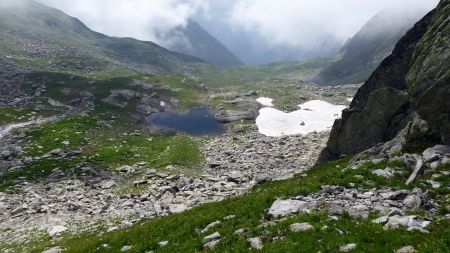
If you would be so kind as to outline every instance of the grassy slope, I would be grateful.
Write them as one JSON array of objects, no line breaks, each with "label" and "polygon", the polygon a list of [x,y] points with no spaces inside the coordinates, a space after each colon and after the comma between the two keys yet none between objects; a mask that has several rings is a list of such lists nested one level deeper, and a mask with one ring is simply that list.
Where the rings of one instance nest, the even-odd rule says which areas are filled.
[{"label": "grassy slope", "polygon": [[300,78],[300,79],[314,76],[321,69],[331,64],[329,59],[314,59],[303,62],[282,62],[265,65],[252,65],[240,67],[217,69],[207,65],[199,66],[198,73],[197,73],[209,86],[220,87],[238,85],[248,82],[266,80],[274,78],[287,79]]},{"label": "grassy slope", "polygon": [[[347,160],[342,160],[315,167],[308,172],[306,177],[279,182],[268,182],[258,186],[247,195],[230,199],[217,203],[203,205],[183,213],[141,222],[128,229],[102,234],[86,234],[75,238],[68,235],[60,241],[51,243],[47,242],[29,245],[36,252],[50,245],[62,245],[69,252],[119,252],[124,245],[130,245],[134,248],[129,252],[146,252],[152,250],[156,252],[198,252],[203,250],[202,238],[216,231],[222,235],[222,240],[213,252],[246,252],[250,248],[246,238],[261,236],[264,242],[264,252],[337,252],[340,245],[351,243],[357,243],[358,247],[354,252],[393,252],[397,249],[407,245],[412,245],[420,252],[446,252],[450,245],[450,240],[447,236],[450,231],[449,221],[434,221],[430,233],[408,232],[402,229],[384,231],[381,225],[373,224],[368,220],[353,219],[344,213],[338,221],[334,221],[326,214],[321,212],[309,214],[295,215],[279,222],[274,226],[264,228],[259,226],[262,220],[268,220],[267,210],[276,198],[284,198],[301,194],[307,194],[317,192],[323,184],[348,186],[348,182],[353,182],[358,186],[379,188],[382,184],[402,188],[422,187],[427,188],[423,179],[411,186],[407,187],[403,184],[406,174],[387,183],[384,179],[372,175],[370,171],[376,168],[384,168],[386,164],[373,165],[369,164],[363,166],[356,170],[350,170],[346,168]],[[312,231],[297,233],[290,232],[287,227],[294,222],[309,222],[316,228]],[[201,229],[211,222],[222,219],[229,215],[236,215],[236,218],[227,221],[203,234],[198,234],[195,229]],[[434,190],[433,195],[439,199],[450,193],[448,189]],[[247,232],[243,238],[233,235],[234,231],[241,228],[246,228]],[[163,248],[158,247],[158,242],[168,240],[169,244]],[[354,175],[364,175],[367,180],[357,180]],[[271,238],[277,236],[284,239],[271,242]],[[444,185],[449,183],[447,177],[440,180]],[[441,214],[447,214],[449,210],[442,209]],[[336,229],[342,230],[345,235],[341,235]],[[439,168],[447,171],[450,166]],[[323,231],[322,226],[329,226]]]}]

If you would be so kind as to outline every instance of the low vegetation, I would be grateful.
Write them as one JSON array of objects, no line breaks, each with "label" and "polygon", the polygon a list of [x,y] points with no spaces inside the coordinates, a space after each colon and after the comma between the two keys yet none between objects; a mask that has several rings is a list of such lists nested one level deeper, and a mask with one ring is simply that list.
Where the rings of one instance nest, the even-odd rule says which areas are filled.
[{"label": "low vegetation", "polygon": [[[268,221],[272,219],[266,211],[276,199],[309,194],[319,191],[324,184],[348,186],[350,182],[356,183],[355,187],[370,185],[373,189],[387,185],[399,188],[407,188],[403,183],[403,175],[389,182],[370,173],[374,168],[384,168],[387,164],[365,164],[356,169],[347,168],[348,159],[321,165],[294,179],[278,182],[267,182],[256,187],[247,195],[197,207],[183,213],[140,222],[127,229],[98,235],[86,234],[74,237],[67,234],[61,241],[31,245],[36,252],[51,245],[62,245],[69,252],[119,252],[123,246],[132,246],[130,252],[198,252],[204,250],[202,238],[217,231],[222,235],[222,241],[210,252],[247,252],[250,247],[247,238],[260,236],[264,244],[263,252],[337,252],[340,246],[350,243],[356,243],[357,247],[353,252],[392,252],[406,245],[412,245],[420,252],[446,252],[450,245],[450,240],[446,235],[450,232],[448,220],[434,221],[429,233],[411,232],[402,229],[390,230],[383,230],[382,225],[372,223],[370,219],[376,217],[374,213],[367,219],[355,219],[344,213],[333,219],[328,214],[320,212],[292,216],[287,219],[278,220],[275,225],[269,225]],[[313,230],[297,233],[291,232],[288,228],[293,222],[308,222],[314,226]],[[217,220],[222,220],[221,224],[203,233],[197,233],[198,230]],[[437,196],[444,196],[450,193],[447,189],[433,192]],[[246,229],[243,236],[233,235],[237,229]],[[424,178],[417,182],[414,186],[426,187]],[[168,245],[162,248],[157,244],[162,241],[168,241]],[[235,218],[223,221],[223,217],[235,214]],[[364,177],[363,181],[355,180],[355,174]],[[390,166],[404,166],[401,164],[390,164]],[[448,170],[450,166],[445,166],[441,170]]]}]

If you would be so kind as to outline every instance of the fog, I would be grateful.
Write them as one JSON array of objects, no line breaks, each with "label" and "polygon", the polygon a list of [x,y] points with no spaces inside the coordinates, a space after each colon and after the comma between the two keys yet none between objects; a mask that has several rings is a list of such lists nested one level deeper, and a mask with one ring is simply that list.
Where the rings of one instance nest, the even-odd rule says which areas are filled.
[{"label": "fog", "polygon": [[406,9],[405,14],[416,13],[418,19],[438,4],[438,0],[281,0],[149,0],[39,0],[39,2],[58,8],[80,19],[92,29],[112,36],[131,37],[143,40],[149,40],[164,45],[169,44],[167,34],[175,28],[185,26],[190,18],[196,19],[204,27],[227,46],[239,57],[247,63],[262,63],[279,60],[288,60],[330,55],[335,53],[346,40],[357,32],[369,19],[382,10],[394,6]]}]

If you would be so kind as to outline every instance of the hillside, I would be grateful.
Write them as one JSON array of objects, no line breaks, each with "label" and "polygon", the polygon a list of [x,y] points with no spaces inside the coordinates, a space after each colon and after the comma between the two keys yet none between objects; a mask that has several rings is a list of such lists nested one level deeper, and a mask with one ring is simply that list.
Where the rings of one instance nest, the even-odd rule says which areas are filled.
[{"label": "hillside", "polygon": [[129,38],[113,38],[92,31],[77,19],[69,16],[58,10],[44,6],[31,0],[8,1],[0,5],[0,43],[1,53],[0,57],[4,57],[17,64],[29,67],[33,69],[49,71],[71,71],[81,74],[99,74],[113,72],[117,74],[138,71],[153,73],[169,73],[174,72],[181,73],[188,64],[203,62],[197,58],[169,51],[153,43],[141,41]]},{"label": "hillside", "polygon": [[448,18],[450,13],[449,1],[445,0],[440,3],[439,9],[427,15],[419,22],[399,41],[392,54],[386,58],[360,89],[357,93],[349,109],[344,111],[342,119],[335,122],[328,145],[322,156],[322,160],[353,154],[378,144],[392,139],[403,130],[404,139],[400,143],[403,148],[412,147],[420,147],[439,143],[450,144],[449,120],[450,116],[450,104],[447,98],[450,94],[450,45],[450,22]]},{"label": "hillside", "polygon": [[177,28],[166,36],[163,40],[168,41],[167,48],[174,51],[188,55],[193,55],[213,65],[223,67],[229,67],[243,65],[242,61],[240,60],[232,53],[219,41],[204,29],[196,22],[192,20],[189,20],[186,26]]},{"label": "hillside", "polygon": [[390,55],[399,39],[424,15],[423,11],[411,10],[407,7],[403,9],[394,8],[383,10],[372,18],[362,27],[360,31],[347,42],[341,50],[340,55],[336,57],[336,62],[330,66],[322,70],[316,78],[319,83],[328,84],[361,83],[367,80],[370,75],[378,66],[384,58]]}]

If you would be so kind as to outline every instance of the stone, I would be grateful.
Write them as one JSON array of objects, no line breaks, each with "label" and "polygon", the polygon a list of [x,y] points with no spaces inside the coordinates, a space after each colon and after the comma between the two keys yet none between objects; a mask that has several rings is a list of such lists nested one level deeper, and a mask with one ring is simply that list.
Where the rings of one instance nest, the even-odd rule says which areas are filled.
[{"label": "stone", "polygon": [[157,244],[162,248],[168,245],[168,241],[162,241]]},{"label": "stone", "polygon": [[340,252],[349,252],[353,250],[357,247],[357,244],[353,243],[350,244],[342,245],[339,249]]},{"label": "stone", "polygon": [[12,156],[11,152],[7,150],[5,151],[4,151],[0,153],[0,157],[5,160],[6,160]]},{"label": "stone", "polygon": [[224,216],[223,220],[228,221],[228,220],[232,220],[232,219],[236,218],[236,215],[230,215],[225,217]]},{"label": "stone", "polygon": [[413,246],[405,246],[401,248],[396,251],[396,253],[413,253],[417,252]]},{"label": "stone", "polygon": [[374,223],[377,224],[384,224],[388,222],[389,218],[388,216],[384,216],[380,217],[371,221]]},{"label": "stone", "polygon": [[51,228],[47,230],[49,237],[54,237],[58,236],[62,233],[68,230],[68,228],[64,226],[60,225],[56,225],[58,226],[51,227]]},{"label": "stone", "polygon": [[277,217],[282,217],[298,213],[310,211],[309,210],[310,205],[306,202],[297,200],[276,200],[272,205],[268,212],[271,215],[276,218]]},{"label": "stone", "polygon": [[131,250],[132,248],[132,246],[125,245],[127,246],[123,246],[120,251],[122,252],[126,252]]},{"label": "stone", "polygon": [[57,246],[58,247],[53,247],[45,250],[41,252],[44,253],[59,253],[63,252],[63,249],[61,247]]},{"label": "stone", "polygon": [[215,221],[209,224],[203,229],[199,232],[202,233],[204,233],[208,231],[209,229],[219,225],[222,223],[219,221]]},{"label": "stone", "polygon": [[132,167],[128,165],[122,165],[124,166],[120,166],[118,169],[119,172],[127,173],[131,173],[133,171],[133,167]]},{"label": "stone", "polygon": [[214,249],[220,241],[220,239],[215,241],[214,241],[204,244],[203,248],[206,249]]},{"label": "stone", "polygon": [[246,230],[247,229],[240,229],[236,230],[233,234],[239,237],[240,237],[245,234]]},{"label": "stone", "polygon": [[394,176],[393,175],[392,171],[388,168],[387,168],[383,170],[382,169],[378,169],[373,171],[372,174],[382,177],[384,177],[384,178],[389,180],[390,179]]},{"label": "stone", "polygon": [[258,250],[261,250],[263,247],[262,241],[260,237],[256,237],[252,238],[249,238],[248,240],[250,244],[251,247]]},{"label": "stone", "polygon": [[406,198],[409,194],[409,191],[405,190],[397,190],[399,191],[391,192],[389,198],[389,199],[394,200],[402,200]]},{"label": "stone", "polygon": [[215,232],[215,233],[209,235],[203,238],[204,243],[207,244],[211,242],[216,241],[221,239],[221,236],[219,232]]},{"label": "stone", "polygon": [[314,229],[314,228],[311,224],[307,223],[293,223],[295,224],[291,224],[289,227],[292,232],[298,232],[310,230]]},{"label": "stone", "polygon": [[55,149],[49,152],[49,154],[53,156],[56,156],[61,157],[63,153],[62,149]]},{"label": "stone", "polygon": [[413,171],[410,176],[405,183],[407,185],[408,185],[414,181],[418,174],[422,173],[423,172],[425,168],[424,163],[422,159],[418,159]]},{"label": "stone", "polygon": [[183,212],[189,208],[184,204],[172,204],[174,205],[169,205],[169,211],[172,213],[179,213]]},{"label": "stone", "polygon": [[419,209],[422,204],[422,201],[420,197],[414,194],[410,194],[412,195],[408,195],[403,201],[403,204],[409,209],[414,211]]},{"label": "stone", "polygon": [[438,145],[437,144],[436,146],[426,149],[422,154],[424,162],[426,163],[430,163],[441,159],[442,157],[446,156],[450,156],[450,146]]}]

